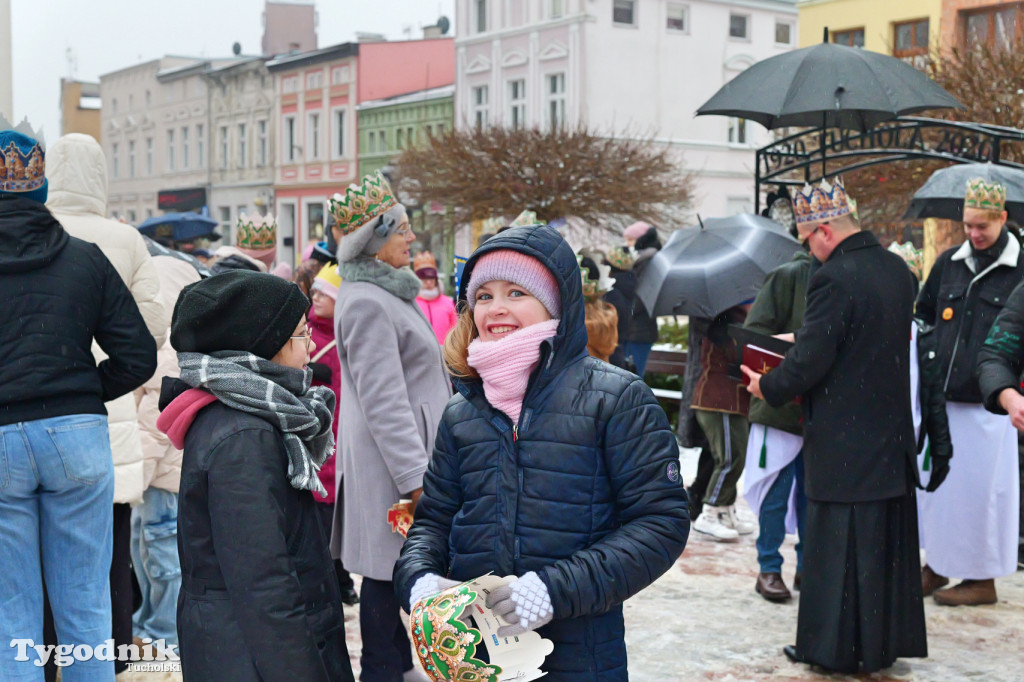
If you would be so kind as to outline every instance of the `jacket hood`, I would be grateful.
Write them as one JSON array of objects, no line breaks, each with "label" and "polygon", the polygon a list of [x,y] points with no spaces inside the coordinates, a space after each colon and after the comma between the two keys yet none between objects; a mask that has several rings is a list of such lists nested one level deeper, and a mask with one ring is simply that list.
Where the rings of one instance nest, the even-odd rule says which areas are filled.
[{"label": "jacket hood", "polygon": [[49,184],[49,193],[46,205],[54,212],[106,215],[107,203],[107,168],[104,154],[98,142],[88,134],[72,133],[62,137],[47,150],[46,174]]},{"label": "jacket hood", "polygon": [[475,265],[481,256],[494,251],[507,249],[530,256],[541,262],[554,276],[558,284],[562,307],[562,316],[555,336],[542,344],[541,366],[545,375],[555,375],[568,364],[587,353],[587,337],[581,276],[576,257],[571,247],[555,229],[545,225],[516,227],[504,231],[489,239],[475,251],[466,263],[460,280],[459,297],[460,304],[466,301],[468,285]]},{"label": "jacket hood", "polygon": [[13,273],[30,271],[43,267],[51,262],[69,242],[69,235],[43,204],[30,199],[18,198],[2,198],[0,202],[0,273]]},{"label": "jacket hood", "polygon": [[185,438],[193,422],[203,408],[217,400],[214,395],[201,389],[189,388],[171,401],[162,411],[156,422],[157,429],[166,434],[174,447],[180,450],[184,448]]}]

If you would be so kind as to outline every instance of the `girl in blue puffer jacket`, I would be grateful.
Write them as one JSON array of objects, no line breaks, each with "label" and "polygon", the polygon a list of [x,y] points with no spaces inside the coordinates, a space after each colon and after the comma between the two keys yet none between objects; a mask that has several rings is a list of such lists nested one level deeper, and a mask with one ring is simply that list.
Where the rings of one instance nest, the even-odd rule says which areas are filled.
[{"label": "girl in blue puffer jacket", "polygon": [[641,378],[588,356],[580,273],[573,251],[554,228],[537,226],[508,229],[480,246],[465,265],[460,294],[463,310],[443,349],[458,392],[445,408],[413,524],[394,572],[397,595],[406,607],[447,587],[489,573],[518,577],[489,596],[489,606],[510,624],[500,632],[507,636],[535,629],[555,644],[543,667],[552,682],[628,680],[621,603],[663,574],[683,551],[689,529],[686,496],[681,482],[676,441],[663,411]]}]

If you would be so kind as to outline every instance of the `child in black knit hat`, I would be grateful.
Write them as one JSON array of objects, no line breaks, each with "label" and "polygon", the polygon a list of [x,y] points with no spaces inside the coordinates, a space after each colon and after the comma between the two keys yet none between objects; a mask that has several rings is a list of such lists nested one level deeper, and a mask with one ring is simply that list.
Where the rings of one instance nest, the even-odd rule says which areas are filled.
[{"label": "child in black knit hat", "polygon": [[333,449],[331,423],[336,396],[326,387],[311,387],[310,352],[314,349],[306,319],[309,302],[296,285],[269,274],[232,270],[187,286],[178,298],[172,320],[171,341],[178,353],[181,379],[165,379],[158,426],[183,453],[179,508],[179,542],[183,584],[177,611],[183,674],[185,680],[219,679],[230,665],[233,680],[353,680],[345,642],[341,595],[322,532],[309,532],[320,525],[314,495],[326,494],[316,473]]}]

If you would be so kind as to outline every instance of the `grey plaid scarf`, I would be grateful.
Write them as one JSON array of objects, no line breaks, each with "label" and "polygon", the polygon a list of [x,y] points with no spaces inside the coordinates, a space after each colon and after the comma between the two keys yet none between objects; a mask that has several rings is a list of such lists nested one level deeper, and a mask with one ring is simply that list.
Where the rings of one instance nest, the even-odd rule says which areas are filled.
[{"label": "grey plaid scarf", "polygon": [[312,371],[289,368],[241,351],[218,351],[208,354],[181,352],[177,354],[181,380],[193,387],[206,390],[227,406],[261,417],[277,427],[283,434],[289,461],[288,476],[293,487],[313,491],[326,498],[327,493],[316,474],[334,449],[332,422],[336,397],[331,389],[323,386],[311,387]]}]

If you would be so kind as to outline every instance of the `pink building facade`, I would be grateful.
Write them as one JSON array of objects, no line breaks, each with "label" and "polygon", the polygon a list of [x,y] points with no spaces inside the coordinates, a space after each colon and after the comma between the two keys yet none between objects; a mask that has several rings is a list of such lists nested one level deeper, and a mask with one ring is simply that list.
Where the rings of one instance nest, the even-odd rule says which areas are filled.
[{"label": "pink building facade", "polygon": [[279,261],[297,263],[307,246],[324,239],[329,197],[355,181],[357,169],[357,145],[356,115],[359,44],[346,43],[314,51],[280,57],[267,63],[267,68],[274,75],[278,150],[275,183],[275,213],[278,219]]},{"label": "pink building facade", "polygon": [[463,128],[478,125],[530,126],[575,125],[580,121],[599,131],[616,134],[651,135],[672,149],[681,171],[694,174],[696,195],[690,212],[706,216],[725,215],[753,209],[754,150],[771,139],[769,133],[756,124],[722,117],[694,117],[697,108],[730,79],[755,62],[796,47],[798,13],[792,0],[456,0],[456,125]]}]

